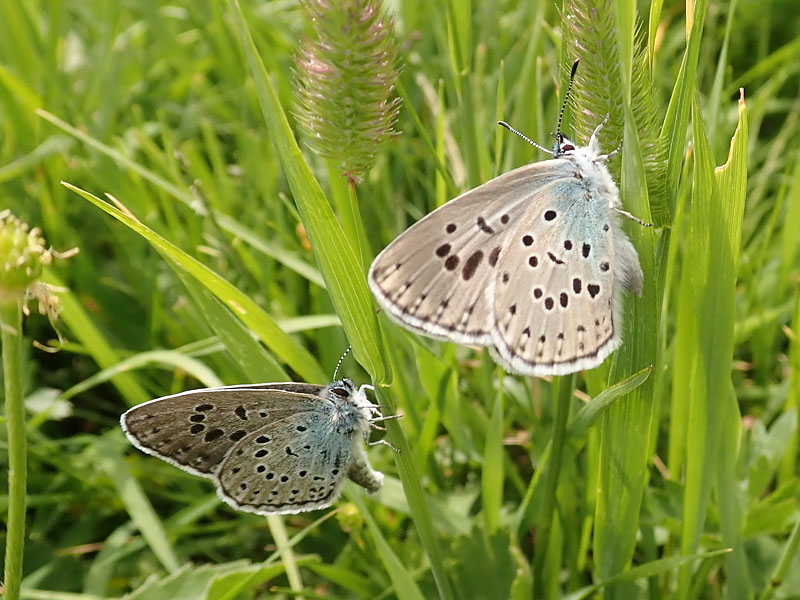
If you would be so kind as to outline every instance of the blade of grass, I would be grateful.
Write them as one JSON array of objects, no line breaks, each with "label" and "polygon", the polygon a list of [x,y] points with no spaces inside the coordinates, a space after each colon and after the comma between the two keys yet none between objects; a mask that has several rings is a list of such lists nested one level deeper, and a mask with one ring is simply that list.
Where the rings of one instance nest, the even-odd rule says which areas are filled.
[{"label": "blade of grass", "polygon": [[[575,381],[575,374],[556,378],[557,386],[553,399],[556,404],[553,428],[551,453],[545,476],[542,505],[537,520],[537,531],[533,575],[533,598],[549,597],[546,590],[554,588],[558,582],[546,577],[546,573],[557,578],[559,573],[547,568],[548,557],[551,553],[550,536],[556,505],[556,492],[566,436],[566,429]],[[559,559],[555,564],[561,564]]]},{"label": "blade of grass", "polygon": [[703,560],[717,557],[729,553],[730,549],[722,549],[709,552],[683,556],[665,558],[643,564],[608,579],[582,589],[565,596],[563,600],[581,600],[612,584],[626,582],[631,582],[669,572],[683,565],[692,563],[698,560]]},{"label": "blade of grass", "polygon": [[145,226],[139,221],[99,198],[66,182],[62,182],[63,185],[127,226],[142,236],[169,261],[190,274],[237,314],[242,321],[259,336],[262,342],[308,382],[317,383],[325,382],[329,379],[313,356],[308,351],[280,329],[275,321],[250,298],[207,267],[174,245]]},{"label": "blade of grass", "polygon": [[[630,393],[645,382],[650,375],[653,367],[648,367],[621,381],[608,387],[601,392],[587,404],[579,410],[568,426],[567,433],[570,444],[567,460],[571,460],[579,447],[585,440],[587,432],[616,400]],[[540,493],[541,476],[546,472],[545,467],[549,461],[552,439],[546,446],[539,460],[539,467],[531,481],[514,518],[514,530],[521,532],[534,525],[534,517],[530,514],[534,503],[532,499]]]},{"label": "blade of grass", "polygon": [[[151,170],[144,167],[121,152],[101,142],[45,110],[37,109],[36,114],[105,156],[109,157],[118,164],[143,178],[170,196],[178,200],[195,213],[197,198],[188,190],[169,181]],[[324,288],[324,282],[316,269],[285,250],[259,238],[256,234],[230,216],[218,211],[211,211],[210,216],[220,228],[252,245],[258,250],[316,284]]]},{"label": "blade of grass", "polygon": [[23,379],[22,374],[23,360],[22,295],[9,295],[11,299],[3,298],[0,302],[0,351],[2,355],[3,394],[8,452],[8,500],[7,529],[4,560],[4,579],[5,597],[11,600],[19,600],[23,574],[27,489],[27,453],[26,420],[23,396]]},{"label": "blade of grass", "polygon": [[224,384],[211,369],[202,362],[179,352],[163,350],[142,352],[121,360],[111,367],[104,369],[85,379],[61,393],[60,398],[69,399],[107,381],[111,380],[119,374],[154,365],[170,370],[180,369],[197,380],[205,387],[216,387]]},{"label": "blade of grass", "polygon": [[[97,365],[104,370],[112,369],[121,361],[117,353],[91,318],[86,310],[80,302],[68,289],[52,269],[45,269],[43,280],[66,291],[59,293],[62,310],[60,317],[69,327],[71,334],[80,341]],[[151,396],[139,383],[133,375],[124,371],[116,374],[111,378],[111,382],[119,391],[130,407],[131,406],[150,400]]]},{"label": "blade of grass", "polygon": [[496,394],[485,442],[481,475],[481,486],[482,510],[486,525],[486,532],[490,535],[496,531],[499,525],[500,514],[503,498],[504,474],[503,423],[503,390],[501,385]]},{"label": "blade of grass", "polygon": [[424,596],[407,568],[391,548],[360,496],[354,494],[350,499],[357,507],[369,530],[377,551],[377,556],[384,566],[392,582],[395,593],[399,600],[424,600]]},{"label": "blade of grass", "polygon": [[[281,161],[296,203],[331,298],[359,363],[367,370],[376,386],[376,392],[382,406],[390,410],[394,406],[383,386],[392,378],[383,354],[371,297],[354,251],[345,237],[342,229],[311,170],[303,158],[271,81],[255,46],[237,0],[231,0],[230,4],[237,29],[240,36],[270,135]],[[391,420],[386,422],[390,441],[402,451],[397,457],[398,468],[417,530],[428,557],[440,595],[447,599],[453,598],[428,508],[424,498],[419,476],[411,458],[408,444],[397,421]]]},{"label": "blade of grass", "polygon": [[[692,107],[694,169],[692,187],[692,228],[687,259],[691,273],[692,301],[691,308],[696,315],[694,327],[697,336],[692,342],[692,362],[689,368],[689,401],[688,405],[686,455],[693,458],[686,462],[686,477],[682,511],[681,554],[690,554],[698,546],[711,487],[710,469],[716,464],[716,445],[720,430],[714,417],[716,399],[709,398],[706,383],[708,354],[702,354],[704,347],[701,332],[704,304],[704,288],[707,284],[710,261],[709,249],[712,223],[711,216],[711,197],[713,190],[713,161],[695,96]],[[687,565],[682,565],[679,574],[678,598],[687,598],[689,593],[691,571]]]},{"label": "blade of grass", "polygon": [[232,13],[250,69],[270,138],[274,143],[326,285],[356,358],[370,374],[375,384],[382,384],[391,377],[386,371],[372,301],[356,255],[332,209],[299,149],[279,100],[250,34],[237,0],[231,0]]},{"label": "blade of grass", "polygon": [[[650,437],[656,412],[653,380],[649,379],[620,402],[616,402],[601,418],[599,460],[599,485],[595,515],[594,551],[596,560],[595,572],[598,579],[607,579],[627,569],[633,556],[639,525],[639,515],[644,490],[648,476]],[[610,381],[622,380],[646,366],[658,363],[658,338],[663,282],[656,277],[663,267],[656,253],[656,235],[651,228],[628,223],[629,234],[638,252],[644,278],[641,298],[626,298],[625,309],[626,339],[614,357],[610,374]],[[651,215],[647,184],[640,141],[630,103],[626,100],[624,104],[624,137],[621,179],[621,194],[631,209],[648,220]],[[623,597],[626,593],[622,588],[610,584],[602,593],[605,598]]]},{"label": "blade of grass", "polygon": [[[422,485],[421,479],[414,463],[414,456],[397,420],[390,420],[385,423],[392,442],[400,452],[396,454],[395,459],[410,511],[423,547],[424,547],[441,599],[452,600],[453,596],[441,551],[437,540],[429,507]],[[386,388],[381,387],[375,389],[381,406],[393,407]]]},{"label": "blade of grass", "polygon": [[[747,122],[743,94],[739,104],[739,122],[732,140],[728,162],[715,170],[697,101],[693,105],[693,132],[695,155],[695,174],[693,188],[693,216],[692,247],[693,286],[695,290],[695,309],[698,315],[695,357],[687,446],[687,455],[695,458],[687,463],[681,543],[681,553],[689,554],[698,547],[705,519],[713,472],[718,468],[718,444],[722,434],[719,395],[727,392],[731,383],[731,364],[733,353],[733,331],[735,319],[735,289],[741,242],[741,228],[746,190]],[[691,571],[685,565],[679,573],[679,597],[688,597]],[[732,505],[725,509],[725,514],[733,516],[737,508]]]},{"label": "blade of grass", "polygon": [[173,264],[173,269],[191,295],[201,314],[231,355],[250,379],[250,383],[290,381],[290,377],[281,367],[269,352],[254,339],[247,327],[238,319],[199,281]]},{"label": "blade of grass", "polygon": [[[708,370],[707,393],[711,404],[719,404],[718,411],[725,410],[724,416],[715,418],[719,421],[721,441],[725,448],[714,461],[719,467],[717,502],[724,543],[735,550],[726,558],[728,576],[732,590],[731,598],[750,598],[753,591],[748,577],[744,545],[740,528],[742,511],[734,487],[738,453],[734,451],[735,443],[739,438],[740,416],[732,386],[730,365],[733,357],[737,273],[741,249],[742,224],[747,186],[747,161],[748,127],[744,90],[740,90],[737,129],[733,137],[727,162],[715,170],[710,215],[722,216],[713,221],[717,226],[711,231],[711,252],[709,277],[706,283],[705,309],[700,327],[700,335],[705,344],[706,365]],[[727,408],[718,399],[718,395],[727,389]]]},{"label": "blade of grass", "polygon": [[[666,190],[667,198],[671,203],[677,198],[679,178],[682,168],[685,149],[686,132],[689,121],[692,97],[696,83],[697,66],[704,23],[709,0],[696,0],[694,16],[685,51],[669,103],[661,132],[661,143],[667,156]],[[675,208],[674,203],[670,208],[674,215]]]},{"label": "blade of grass", "polygon": [[[113,483],[118,495],[130,517],[163,567],[170,573],[178,572],[181,562],[175,553],[167,537],[164,527],[136,479],[131,475],[116,445],[106,438],[98,438],[97,443],[98,467],[103,470]],[[117,430],[114,435],[122,435]]]}]

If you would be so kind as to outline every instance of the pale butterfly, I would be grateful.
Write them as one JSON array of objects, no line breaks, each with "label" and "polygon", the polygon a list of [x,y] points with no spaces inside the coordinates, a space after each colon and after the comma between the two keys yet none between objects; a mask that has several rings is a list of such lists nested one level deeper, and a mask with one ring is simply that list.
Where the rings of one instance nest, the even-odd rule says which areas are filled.
[{"label": "pale butterfly", "polygon": [[[561,121],[569,94],[569,87],[561,111],[552,159],[519,167],[455,198],[411,226],[378,255],[369,269],[368,284],[381,307],[402,326],[432,337],[472,345],[487,346],[498,363],[511,372],[534,376],[561,375],[596,367],[622,343],[621,288],[641,296],[643,277],[636,250],[618,223],[618,213],[649,226],[622,210],[618,189],[605,164],[619,148],[606,155],[600,153],[598,134],[605,120],[594,131],[586,148],[577,146],[561,134]],[[549,151],[502,122],[498,123],[544,151]],[[570,88],[578,65],[577,60],[571,69]]]},{"label": "pale butterfly", "polygon": [[[369,402],[364,390],[373,388],[366,384],[357,389],[350,379],[342,379],[325,386],[301,383],[278,383],[248,384],[192,390],[146,402],[130,409],[120,419],[122,428],[133,445],[190,473],[213,480],[220,498],[235,509],[260,514],[290,514],[328,507],[338,498],[346,477],[373,493],[381,488],[385,476],[371,467],[362,443],[376,423],[396,416],[382,417],[378,406]],[[391,444],[382,440],[371,444]]]}]

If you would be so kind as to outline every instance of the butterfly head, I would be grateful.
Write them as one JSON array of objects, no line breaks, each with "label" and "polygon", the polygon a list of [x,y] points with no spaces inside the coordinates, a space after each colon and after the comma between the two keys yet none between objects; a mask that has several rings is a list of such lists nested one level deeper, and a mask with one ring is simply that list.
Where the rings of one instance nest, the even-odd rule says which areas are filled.
[{"label": "butterfly head", "polygon": [[354,383],[349,379],[343,378],[328,385],[326,389],[328,398],[346,402],[351,398],[356,391]]},{"label": "butterfly head", "polygon": [[557,158],[571,154],[575,151],[576,145],[570,140],[560,133],[554,134],[556,140],[552,152],[553,158]]},{"label": "butterfly head", "polygon": [[366,396],[365,389],[374,390],[373,385],[365,384],[357,388],[352,380],[344,378],[327,385],[325,396],[330,399],[346,403],[351,403],[357,406],[371,405]]}]

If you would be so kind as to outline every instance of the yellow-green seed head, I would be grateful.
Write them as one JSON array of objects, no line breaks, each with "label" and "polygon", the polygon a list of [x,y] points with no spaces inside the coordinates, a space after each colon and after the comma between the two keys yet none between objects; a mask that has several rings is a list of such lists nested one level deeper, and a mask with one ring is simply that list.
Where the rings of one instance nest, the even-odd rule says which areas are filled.
[{"label": "yellow-green seed head", "polygon": [[0,211],[0,303],[14,302],[25,295],[26,289],[40,276],[43,265],[49,265],[52,260],[52,255],[45,245],[45,241],[37,227],[32,229],[28,225],[17,218],[8,210]]},{"label": "yellow-green seed head", "polygon": [[347,503],[342,505],[336,514],[336,518],[343,530],[347,532],[352,537],[358,537],[364,526],[364,520],[357,508],[351,503]]}]

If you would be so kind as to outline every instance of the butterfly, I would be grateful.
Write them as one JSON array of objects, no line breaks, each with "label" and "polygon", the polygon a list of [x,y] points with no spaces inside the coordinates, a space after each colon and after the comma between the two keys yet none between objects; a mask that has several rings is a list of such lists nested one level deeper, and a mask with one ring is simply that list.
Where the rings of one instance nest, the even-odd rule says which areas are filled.
[{"label": "butterfly", "polygon": [[[190,473],[213,480],[220,498],[235,509],[260,514],[290,514],[328,507],[337,500],[346,477],[373,493],[381,488],[385,476],[371,467],[362,443],[377,422],[398,416],[383,417],[377,404],[370,403],[364,390],[373,388],[366,384],[357,389],[350,379],[342,379],[325,386],[301,383],[276,383],[248,384],[192,390],[152,400],[131,408],[120,419],[121,427],[134,446]],[[391,445],[382,440],[369,445],[381,444]]]},{"label": "butterfly", "polygon": [[[596,367],[622,343],[621,289],[641,295],[643,275],[636,250],[618,222],[620,213],[648,226],[622,209],[618,189],[605,163],[620,149],[602,155],[597,137],[606,120],[599,124],[585,147],[578,146],[561,134],[561,120],[579,61],[575,61],[560,118],[552,158],[514,169],[449,201],[407,229],[376,257],[368,272],[368,284],[379,305],[401,326],[428,336],[464,344],[488,347],[496,361],[510,372],[534,376],[561,375]],[[499,123],[535,146],[549,152],[503,122]]]}]

